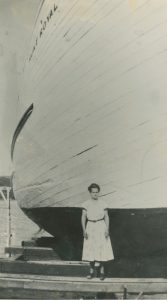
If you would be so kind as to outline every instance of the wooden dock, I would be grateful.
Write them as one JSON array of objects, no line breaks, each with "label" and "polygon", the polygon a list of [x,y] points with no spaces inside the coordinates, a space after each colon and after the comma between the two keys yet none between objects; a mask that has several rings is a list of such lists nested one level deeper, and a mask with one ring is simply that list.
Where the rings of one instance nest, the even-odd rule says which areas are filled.
[{"label": "wooden dock", "polygon": [[167,279],[153,279],[111,278],[106,278],[103,283],[97,278],[90,280],[83,277],[56,276],[40,275],[20,274],[4,273],[0,273],[0,298],[10,298],[27,299],[27,297],[30,299],[40,298],[43,299],[49,298],[56,299],[57,297],[61,297],[67,299],[78,299],[78,297],[93,297],[98,299],[101,296],[110,297],[110,299],[151,299],[158,295],[156,299],[161,299],[161,295],[165,300],[164,295],[167,295]]},{"label": "wooden dock", "polygon": [[53,249],[49,248],[27,247],[16,247],[12,248],[6,248],[6,253],[11,256],[9,258],[0,260],[0,299],[61,299],[159,299],[167,299],[167,278],[106,278],[103,282],[98,278],[93,278],[92,280],[88,280],[86,276],[89,270],[88,263],[77,261],[64,261],[56,260],[56,254]]}]

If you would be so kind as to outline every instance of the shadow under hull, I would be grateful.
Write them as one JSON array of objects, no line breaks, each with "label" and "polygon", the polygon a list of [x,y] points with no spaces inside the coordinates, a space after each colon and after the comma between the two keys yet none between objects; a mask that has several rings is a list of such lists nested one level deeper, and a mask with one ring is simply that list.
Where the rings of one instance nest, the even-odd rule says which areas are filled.
[{"label": "shadow under hull", "polygon": [[[109,276],[117,277],[167,277],[167,208],[161,208],[157,209],[109,209],[110,225],[110,233],[115,259],[115,260],[106,264],[107,271]],[[82,254],[83,238],[81,224],[81,209],[75,208],[46,207],[46,208],[23,209],[24,213],[48,232],[54,236],[52,243],[52,245],[62,260],[82,260]]]}]

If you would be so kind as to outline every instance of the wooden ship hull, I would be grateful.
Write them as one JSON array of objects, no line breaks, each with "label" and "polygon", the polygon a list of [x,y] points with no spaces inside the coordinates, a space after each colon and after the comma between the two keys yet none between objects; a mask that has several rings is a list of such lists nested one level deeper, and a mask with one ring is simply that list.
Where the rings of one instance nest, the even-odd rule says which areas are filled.
[{"label": "wooden ship hull", "polygon": [[59,254],[65,259],[81,259],[83,237],[80,222],[82,202],[88,199],[87,186],[94,181],[101,185],[101,196],[107,203],[109,210],[111,236],[115,258],[153,258],[166,256],[167,242],[167,186],[166,182],[167,170],[167,103],[166,96],[167,48],[166,19],[167,3],[163,1],[140,1],[74,0],[54,1],[46,0],[41,3],[32,35],[31,43],[25,63],[20,89],[19,117],[20,121],[13,138],[12,153],[15,169],[13,177],[13,187],[15,196],[22,210],[37,224],[56,237]]}]

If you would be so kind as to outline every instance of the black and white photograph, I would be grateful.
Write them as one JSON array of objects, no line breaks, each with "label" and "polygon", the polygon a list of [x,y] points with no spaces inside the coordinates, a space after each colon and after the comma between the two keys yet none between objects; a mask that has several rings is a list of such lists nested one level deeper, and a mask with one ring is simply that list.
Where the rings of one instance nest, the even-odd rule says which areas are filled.
[{"label": "black and white photograph", "polygon": [[0,249],[0,299],[46,299],[50,300],[67,299],[99,299],[138,300],[143,299],[156,300],[167,299],[167,82],[167,0],[0,0]]}]

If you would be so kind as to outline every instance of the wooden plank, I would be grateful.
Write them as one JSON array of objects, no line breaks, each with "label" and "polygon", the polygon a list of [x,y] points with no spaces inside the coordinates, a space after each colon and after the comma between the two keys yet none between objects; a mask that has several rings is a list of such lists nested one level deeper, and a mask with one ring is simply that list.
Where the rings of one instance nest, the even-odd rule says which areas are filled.
[{"label": "wooden plank", "polygon": [[24,248],[22,247],[5,247],[5,253],[13,255],[20,254],[22,253]]},{"label": "wooden plank", "polygon": [[123,291],[123,285],[118,283],[109,283],[92,282],[88,281],[83,282],[81,281],[76,284],[76,282],[74,281],[63,281],[63,279],[60,281],[50,281],[23,279],[17,279],[1,278],[0,281],[0,288],[21,288],[28,289],[32,290],[33,289],[53,291],[65,291],[78,292],[82,291],[87,292],[114,292],[112,291],[118,292]]},{"label": "wooden plank", "polygon": [[[89,263],[80,261],[62,261],[58,260],[56,261],[35,261],[36,265],[37,264],[42,264],[55,265],[70,266],[89,266]],[[32,259],[31,261],[28,262],[32,263],[34,262]]]},{"label": "wooden plank", "polygon": [[73,293],[68,292],[65,294],[64,292],[50,291],[42,291],[35,289],[37,290],[31,290],[15,288],[10,288],[4,289],[6,288],[0,288],[0,291],[1,299],[41,299],[57,299],[55,300],[66,298],[64,297],[68,297],[70,299],[74,298],[73,297]]},{"label": "wooden plank", "polygon": [[[55,280],[49,280],[24,278],[20,279],[12,278],[0,278],[0,288],[15,288],[35,290],[35,289],[40,290],[56,291],[60,291],[68,292],[66,291],[75,292],[95,292],[93,291],[106,293],[115,292],[113,293],[119,292],[123,292],[125,287],[123,283],[118,280],[115,282],[109,281],[111,282],[102,282],[99,280],[94,281],[84,280],[86,281],[81,280],[77,282],[77,285],[75,280],[68,280],[63,277],[57,281],[56,277]],[[134,283],[133,282],[126,284],[127,293],[140,293],[141,289],[145,293],[167,293],[167,283],[161,283],[151,282],[153,283],[142,282]]]},{"label": "wooden plank", "polygon": [[41,274],[67,276],[86,276],[87,274],[89,269],[88,265],[76,264],[71,264],[53,263],[52,261],[48,263],[47,261],[43,262],[44,263],[33,261],[34,262],[28,261],[29,262],[19,261],[15,261],[5,260],[5,259],[0,261],[0,271],[4,273],[12,273],[19,274],[17,273],[34,274]]},{"label": "wooden plank", "polygon": [[6,288],[0,288],[0,292],[1,298],[6,299],[14,299],[12,298],[19,299],[57,299],[55,300],[62,299],[72,299],[75,297],[74,296],[78,298],[76,299],[80,299],[86,296],[87,296],[88,299],[94,299],[96,295],[96,292],[82,293],[84,292],[77,292],[77,295],[75,296],[76,293],[72,292],[66,292],[62,291],[62,292],[55,291],[51,291],[43,290],[43,291],[36,289],[35,290],[27,289],[10,288],[4,289]]},{"label": "wooden plank", "polygon": [[[31,299],[35,298],[52,297],[64,297],[68,295],[72,299],[76,294],[77,296],[89,295],[91,299],[91,295],[99,293],[109,293],[107,294],[116,293],[123,293],[126,286],[128,298],[131,293],[137,296],[136,294],[141,295],[141,289],[143,294],[153,294],[160,295],[167,294],[167,279],[159,278],[154,279],[146,278],[135,279],[133,278],[119,278],[107,279],[103,282],[96,278],[92,279],[91,281],[85,278],[62,277],[52,276],[38,276],[23,274],[4,274],[0,273],[0,294],[3,298],[12,296],[20,298],[27,298],[27,296]],[[149,300],[152,297],[147,296]]]},{"label": "wooden plank", "polygon": [[31,247],[36,246],[36,241],[34,240],[30,240],[26,241],[22,241],[22,246],[25,247]]},{"label": "wooden plank", "polygon": [[54,259],[59,259],[59,258],[55,250],[51,248],[37,247],[6,247],[5,249],[5,253],[9,253],[11,255],[15,255],[22,254],[25,259],[44,259],[42,260],[47,259],[49,260]]},{"label": "wooden plank", "polygon": [[[37,261],[29,260],[29,261],[25,263],[29,264],[33,263],[37,264],[44,265],[53,265],[70,266],[89,266],[89,263],[84,261],[74,261],[70,260],[72,261],[62,260],[57,260],[51,261],[53,260],[47,261],[49,260],[43,260]],[[1,260],[1,262],[10,262],[10,260],[8,259],[5,259]],[[17,254],[23,254],[21,253],[23,252],[19,253]]]},{"label": "wooden plank", "polygon": [[[5,278],[24,279],[29,279],[33,280],[38,279],[36,280],[61,281],[80,282],[101,282],[99,278],[93,278],[91,281],[89,280],[85,277],[81,277],[63,276],[52,276],[42,275],[24,274],[0,273],[0,278]],[[105,282],[108,283],[117,283],[124,284],[124,285],[129,283],[136,284],[149,284],[154,283],[158,285],[159,283],[163,284],[167,284],[167,279],[161,278],[105,278]]]}]

